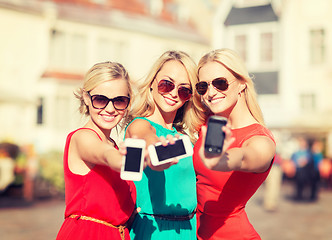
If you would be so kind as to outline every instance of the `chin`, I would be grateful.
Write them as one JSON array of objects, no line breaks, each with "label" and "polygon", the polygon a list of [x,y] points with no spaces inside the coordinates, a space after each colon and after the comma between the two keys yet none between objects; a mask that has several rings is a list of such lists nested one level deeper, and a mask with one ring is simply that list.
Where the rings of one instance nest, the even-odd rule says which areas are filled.
[{"label": "chin", "polygon": [[210,109],[213,113],[214,114],[219,115],[223,115],[223,114],[225,111],[225,109],[218,107],[209,107]]},{"label": "chin", "polygon": [[99,125],[103,127],[101,128],[108,129],[112,129],[117,126],[121,119],[120,120],[114,119],[114,120],[110,122],[105,122],[104,120],[104,122]]}]

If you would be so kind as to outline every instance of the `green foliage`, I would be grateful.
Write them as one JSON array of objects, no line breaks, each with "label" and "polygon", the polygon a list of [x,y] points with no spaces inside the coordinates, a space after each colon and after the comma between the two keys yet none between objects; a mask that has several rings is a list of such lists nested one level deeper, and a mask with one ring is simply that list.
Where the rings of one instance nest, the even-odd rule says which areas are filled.
[{"label": "green foliage", "polygon": [[44,154],[38,156],[40,172],[40,177],[47,181],[48,182],[55,187],[55,189],[61,193],[64,193],[65,188],[64,185],[63,164],[63,152],[55,151],[51,151]]}]

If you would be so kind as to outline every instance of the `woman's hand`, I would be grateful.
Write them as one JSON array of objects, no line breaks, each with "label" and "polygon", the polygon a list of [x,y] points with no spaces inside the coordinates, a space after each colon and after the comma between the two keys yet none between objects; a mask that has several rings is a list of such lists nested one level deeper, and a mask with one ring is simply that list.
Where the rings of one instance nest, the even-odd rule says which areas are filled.
[{"label": "woman's hand", "polygon": [[220,170],[221,166],[222,165],[227,164],[228,156],[227,151],[228,149],[235,140],[235,139],[232,135],[230,124],[226,124],[228,125],[222,127],[222,130],[225,134],[225,136],[222,153],[218,155],[211,155],[205,152],[204,148],[206,135],[207,131],[207,126],[202,126],[201,129],[202,143],[199,150],[199,155],[202,161],[205,165],[208,168],[212,170]]},{"label": "woman's hand", "polygon": [[[151,162],[150,155],[148,158],[147,165],[153,170],[157,171],[161,171],[165,170],[178,163],[179,159],[177,158],[172,158],[174,159],[170,162],[157,166],[153,166]],[[175,143],[175,142],[179,137],[178,133],[177,135],[173,136],[168,134],[166,138],[162,136],[160,137],[159,138],[159,139],[163,146],[167,146],[167,145],[171,144],[171,145]]]}]

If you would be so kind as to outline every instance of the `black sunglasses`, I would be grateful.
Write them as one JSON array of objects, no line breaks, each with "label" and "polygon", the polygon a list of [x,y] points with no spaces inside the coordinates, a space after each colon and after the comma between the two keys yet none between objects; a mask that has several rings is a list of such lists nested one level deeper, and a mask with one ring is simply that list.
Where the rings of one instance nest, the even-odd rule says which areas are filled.
[{"label": "black sunglasses", "polygon": [[224,91],[228,89],[229,85],[235,81],[235,80],[229,84],[226,78],[221,77],[213,80],[209,83],[204,81],[198,82],[195,86],[198,93],[198,94],[203,95],[207,92],[209,85],[212,84],[212,85],[216,90],[220,91]]},{"label": "black sunglasses", "polygon": [[128,107],[130,100],[130,98],[126,96],[118,96],[114,98],[111,99],[103,95],[92,95],[92,97],[88,91],[88,94],[90,97],[92,105],[95,109],[102,109],[106,108],[106,107],[110,101],[112,102],[113,106],[116,110],[124,110]]},{"label": "black sunglasses", "polygon": [[[175,87],[175,84],[169,80],[163,79],[158,84],[158,92],[161,94],[165,94],[172,91]],[[180,86],[178,89],[178,94],[179,98],[183,101],[186,101],[190,99],[192,95],[192,90],[186,87]]]}]

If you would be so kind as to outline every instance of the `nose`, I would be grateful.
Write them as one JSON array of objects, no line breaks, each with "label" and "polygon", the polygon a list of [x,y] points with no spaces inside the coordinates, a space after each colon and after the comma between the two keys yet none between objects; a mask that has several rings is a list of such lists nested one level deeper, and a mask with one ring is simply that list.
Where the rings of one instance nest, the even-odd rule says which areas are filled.
[{"label": "nose", "polygon": [[208,83],[207,95],[210,96],[211,96],[215,95],[218,91],[213,87],[212,83]]},{"label": "nose", "polygon": [[116,110],[114,107],[113,103],[114,102],[110,101],[109,102],[105,108],[105,111],[110,112],[115,112]]},{"label": "nose", "polygon": [[174,97],[178,96],[178,88],[177,87],[173,87],[175,88],[173,89],[169,92],[172,97]]}]

